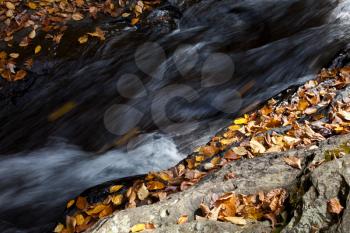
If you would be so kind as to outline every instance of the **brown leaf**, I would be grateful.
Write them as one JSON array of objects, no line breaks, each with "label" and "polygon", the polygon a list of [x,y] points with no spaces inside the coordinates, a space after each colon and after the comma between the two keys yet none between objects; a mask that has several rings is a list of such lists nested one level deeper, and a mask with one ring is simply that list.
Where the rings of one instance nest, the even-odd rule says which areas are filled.
[{"label": "brown leaf", "polygon": [[83,197],[79,196],[76,200],[76,204],[77,208],[82,210],[86,208],[88,203],[86,197]]},{"label": "brown leaf", "polygon": [[264,153],[266,150],[266,148],[258,141],[254,138],[252,138],[250,142],[250,146],[252,149],[253,153],[257,154]]},{"label": "brown leaf", "polygon": [[301,162],[300,158],[294,156],[290,156],[288,157],[284,157],[283,159],[285,163],[294,168],[301,169],[302,169]]},{"label": "brown leaf", "polygon": [[343,209],[342,205],[340,203],[338,198],[333,198],[329,200],[327,204],[327,208],[328,212],[334,214],[338,214],[336,215],[340,214]]}]

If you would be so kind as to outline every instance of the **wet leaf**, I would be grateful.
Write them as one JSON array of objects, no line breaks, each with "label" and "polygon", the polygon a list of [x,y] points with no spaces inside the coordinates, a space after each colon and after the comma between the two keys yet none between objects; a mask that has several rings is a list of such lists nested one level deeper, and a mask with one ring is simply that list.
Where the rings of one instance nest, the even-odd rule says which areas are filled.
[{"label": "wet leaf", "polygon": [[8,55],[12,58],[18,58],[19,57],[19,53],[11,53]]},{"label": "wet leaf", "polygon": [[77,106],[75,102],[71,101],[68,102],[59,108],[57,109],[48,116],[48,120],[52,122],[57,120],[62,117],[67,113],[74,109]]},{"label": "wet leaf", "polygon": [[105,40],[105,33],[100,29],[102,28],[97,27],[96,28],[95,32],[90,33],[86,33],[89,35],[93,37],[96,37],[100,39],[101,40]]},{"label": "wet leaf", "polygon": [[56,226],[54,230],[55,233],[59,233],[63,231],[64,227],[64,225],[60,223],[57,225]]},{"label": "wet leaf", "polygon": [[88,215],[92,215],[97,214],[104,210],[107,206],[102,204],[97,204],[97,205],[93,207],[93,208],[86,211],[85,211]]},{"label": "wet leaf", "polygon": [[110,193],[113,193],[119,191],[122,187],[123,189],[123,185],[114,185],[110,187],[109,190]]},{"label": "wet leaf", "polygon": [[42,48],[41,45],[37,45],[35,48],[35,52],[34,50],[35,54],[41,53],[40,52]]},{"label": "wet leaf", "polygon": [[138,23],[140,19],[138,18],[132,18],[131,21],[131,25],[136,25]]},{"label": "wet leaf", "polygon": [[237,125],[247,124],[248,123],[248,119],[241,117],[243,118],[238,118],[234,120],[234,124]]},{"label": "wet leaf", "polygon": [[27,73],[25,70],[18,70],[20,71],[16,72],[14,79],[14,81],[16,81],[24,79],[26,77]]},{"label": "wet leaf", "polygon": [[75,200],[73,199],[68,202],[66,208],[67,206],[67,209],[71,207],[73,204],[74,206]]},{"label": "wet leaf", "polygon": [[77,214],[79,215],[75,216],[76,222],[78,226],[81,225],[85,224],[84,223],[84,219],[85,220],[82,214]]},{"label": "wet leaf", "polygon": [[88,36],[86,35],[84,35],[80,37],[79,36],[78,40],[80,44],[84,44],[85,43],[88,41]]},{"label": "wet leaf", "polygon": [[327,204],[327,209],[329,213],[336,214],[340,214],[343,209],[343,207],[340,203],[339,199],[337,198],[333,198],[329,200]]},{"label": "wet leaf", "polygon": [[285,163],[294,168],[301,169],[302,169],[301,164],[301,159],[297,157],[293,156],[288,156],[290,157],[284,157],[283,159]]}]

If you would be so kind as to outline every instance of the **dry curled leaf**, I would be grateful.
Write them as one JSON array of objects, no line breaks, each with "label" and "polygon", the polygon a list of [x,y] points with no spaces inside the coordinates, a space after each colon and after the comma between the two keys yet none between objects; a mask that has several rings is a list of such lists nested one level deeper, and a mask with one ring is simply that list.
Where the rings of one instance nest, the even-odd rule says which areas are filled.
[{"label": "dry curled leaf", "polygon": [[242,217],[224,217],[224,220],[231,223],[238,225],[246,225],[247,223],[247,221]]},{"label": "dry curled leaf", "polygon": [[289,157],[284,157],[283,159],[285,163],[294,168],[301,169],[302,169],[301,163],[301,159],[297,157],[293,156],[287,156]]},{"label": "dry curled leaf", "polygon": [[336,214],[340,214],[343,209],[342,204],[341,206],[340,202],[338,198],[333,198],[329,200],[327,204],[327,209],[329,213]]}]

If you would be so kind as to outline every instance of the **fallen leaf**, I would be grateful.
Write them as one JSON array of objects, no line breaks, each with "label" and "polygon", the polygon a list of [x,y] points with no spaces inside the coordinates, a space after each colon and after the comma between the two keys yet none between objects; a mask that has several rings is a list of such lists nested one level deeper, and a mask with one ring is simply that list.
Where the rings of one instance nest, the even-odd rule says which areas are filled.
[{"label": "fallen leaf", "polygon": [[131,232],[135,233],[133,232],[139,232],[145,230],[146,228],[145,224],[141,223],[139,224],[137,224],[131,227]]},{"label": "fallen leaf", "polygon": [[55,227],[54,231],[55,233],[59,233],[63,231],[64,227],[64,225],[60,223]]},{"label": "fallen leaf", "polygon": [[85,220],[82,214],[77,214],[79,215],[75,216],[76,221],[77,225],[81,225],[84,224],[84,220]]},{"label": "fallen leaf", "polygon": [[11,2],[7,1],[5,4],[8,9],[10,10],[14,10],[15,9],[15,5]]},{"label": "fallen leaf", "polygon": [[15,59],[19,57],[19,53],[10,53],[9,55],[10,57]]},{"label": "fallen leaf", "polygon": [[344,120],[349,121],[350,121],[350,112],[344,111],[339,111],[338,113]]},{"label": "fallen leaf", "polygon": [[16,81],[24,79],[26,77],[27,73],[25,70],[18,70],[20,71],[16,72],[14,79],[14,81]]},{"label": "fallen leaf", "polygon": [[68,102],[59,108],[57,109],[48,116],[48,120],[52,122],[55,121],[60,118],[64,115],[72,110],[77,106],[75,102],[71,101]]},{"label": "fallen leaf", "polygon": [[123,186],[124,185],[114,185],[109,188],[109,192],[112,193],[119,191]]},{"label": "fallen leaf", "polygon": [[76,204],[77,208],[82,210],[86,208],[88,203],[87,204],[87,200],[86,197],[82,197],[80,195],[76,200]]},{"label": "fallen leaf", "polygon": [[40,52],[42,48],[41,45],[37,45],[35,48],[35,52],[34,50],[35,54],[41,53]]},{"label": "fallen leaf", "polygon": [[77,12],[78,13],[74,13],[72,16],[72,19],[76,21],[79,21],[83,19],[84,17],[82,14]]},{"label": "fallen leaf", "polygon": [[338,198],[333,198],[329,200],[327,204],[327,209],[329,213],[336,214],[340,214],[343,209],[342,205],[340,203]]},{"label": "fallen leaf", "polygon": [[78,40],[80,44],[86,43],[88,40],[88,36],[86,35],[84,35],[80,37],[79,36]]},{"label": "fallen leaf", "polygon": [[68,202],[66,208],[67,206],[67,209],[71,207],[75,202],[75,200],[73,199]]},{"label": "fallen leaf", "polygon": [[246,225],[247,223],[247,221],[242,217],[224,217],[225,220],[234,224],[239,225]]},{"label": "fallen leaf", "polygon": [[294,168],[301,169],[302,169],[301,164],[301,159],[297,157],[293,156],[288,156],[290,157],[285,157],[282,159],[286,162],[285,163]]},{"label": "fallen leaf", "polygon": [[102,204],[97,204],[97,205],[93,207],[93,208],[86,211],[85,211],[88,215],[92,215],[97,214],[104,210],[107,206]]},{"label": "fallen leaf", "polygon": [[149,192],[147,188],[144,184],[143,182],[142,184],[139,189],[138,188],[137,195],[138,197],[141,201],[146,199],[149,195]]},{"label": "fallen leaf", "polygon": [[252,138],[250,142],[250,146],[252,149],[253,153],[260,154],[260,153],[264,153],[266,150],[266,148],[259,142],[254,138]]},{"label": "fallen leaf", "polygon": [[119,194],[112,197],[112,203],[117,206],[122,204],[123,199],[123,195],[121,194]]},{"label": "fallen leaf", "polygon": [[242,118],[238,118],[234,120],[234,124],[237,125],[247,124],[248,123],[248,119],[247,119],[243,117]]},{"label": "fallen leaf", "polygon": [[177,222],[177,224],[183,224],[187,222],[188,220],[188,215],[184,215],[180,216]]},{"label": "fallen leaf", "polygon": [[101,40],[105,40],[105,33],[98,27],[96,27],[95,32],[90,33],[86,33],[89,35],[93,37],[96,37],[100,39]]},{"label": "fallen leaf", "polygon": [[165,186],[162,182],[156,181],[151,181],[147,183],[147,189],[150,190],[157,190],[164,189],[165,187]]}]

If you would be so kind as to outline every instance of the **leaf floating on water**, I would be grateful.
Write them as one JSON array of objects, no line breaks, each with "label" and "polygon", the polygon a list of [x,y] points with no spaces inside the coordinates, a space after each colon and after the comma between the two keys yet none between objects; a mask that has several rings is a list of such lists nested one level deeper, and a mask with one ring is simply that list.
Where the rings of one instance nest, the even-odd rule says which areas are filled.
[{"label": "leaf floating on water", "polygon": [[42,48],[41,45],[37,45],[35,48],[35,52],[34,50],[35,54],[41,53],[40,52]]},{"label": "leaf floating on water", "polygon": [[14,79],[14,81],[16,81],[24,79],[26,77],[27,73],[25,70],[18,70],[20,71],[16,72]]},{"label": "leaf floating on water", "polygon": [[336,214],[340,214],[341,212],[344,208],[343,207],[340,203],[339,199],[337,198],[333,198],[329,200],[327,204],[327,209],[329,213]]},{"label": "leaf floating on water", "polygon": [[131,232],[136,233],[134,232],[139,232],[145,230],[146,228],[145,224],[141,223],[139,224],[137,224],[131,227]]},{"label": "leaf floating on water", "polygon": [[89,35],[93,37],[96,37],[100,39],[101,40],[105,40],[105,33],[100,29],[102,28],[97,27],[96,28],[95,32],[90,33],[86,33]]},{"label": "leaf floating on water", "polygon": [[63,116],[67,113],[74,109],[77,105],[75,102],[71,101],[68,102],[59,108],[57,109],[48,116],[48,120],[52,122],[55,121]]},{"label": "leaf floating on water", "polygon": [[80,44],[84,44],[85,43],[88,41],[88,36],[86,35],[84,35],[80,37],[79,36],[78,40]]},{"label": "leaf floating on water", "polygon": [[284,157],[283,159],[285,163],[294,168],[301,169],[302,169],[301,163],[301,159],[297,157],[293,156],[288,156],[290,157]]}]

